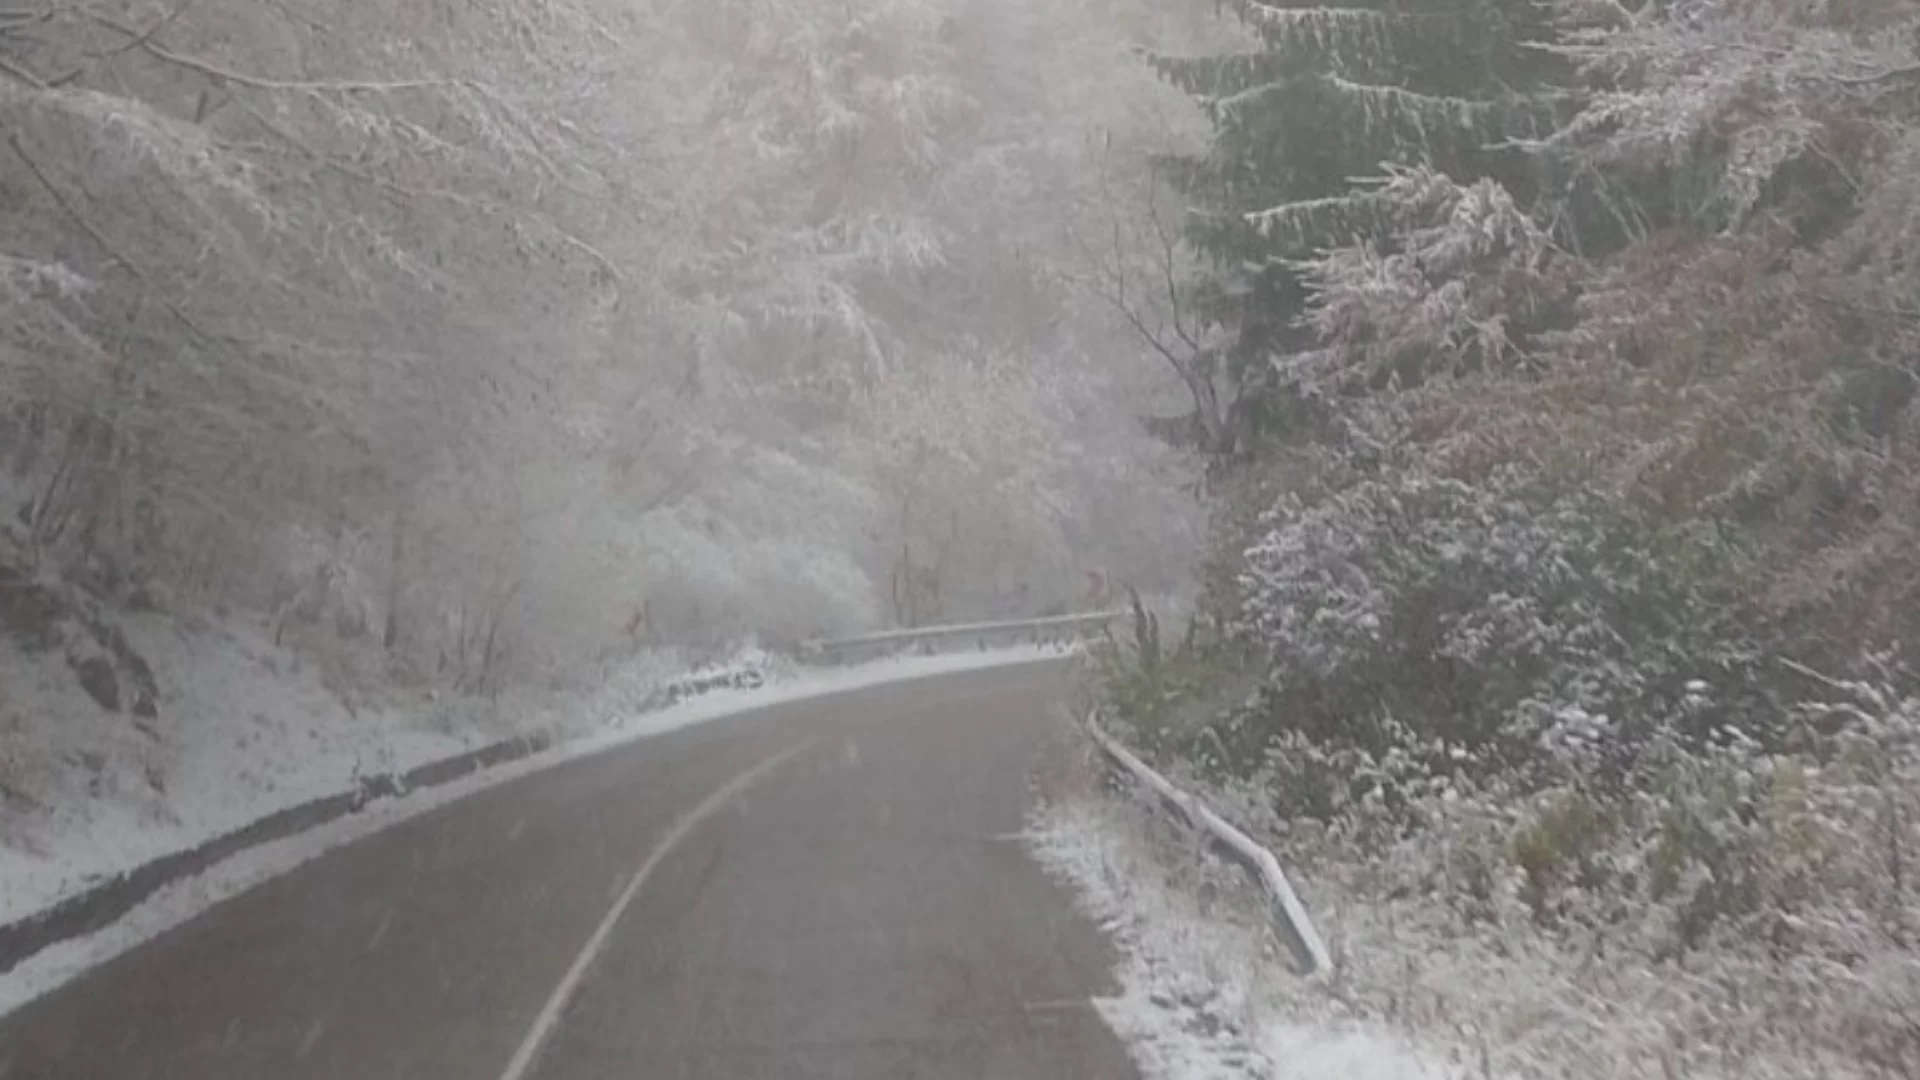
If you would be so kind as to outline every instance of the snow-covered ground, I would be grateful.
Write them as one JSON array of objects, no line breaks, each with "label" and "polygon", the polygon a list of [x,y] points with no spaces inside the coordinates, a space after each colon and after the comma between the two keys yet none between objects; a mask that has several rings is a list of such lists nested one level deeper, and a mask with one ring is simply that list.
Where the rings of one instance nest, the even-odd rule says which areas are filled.
[{"label": "snow-covered ground", "polygon": [[[404,767],[453,754],[509,733],[502,729],[464,738],[445,730],[445,712],[412,717],[349,712],[315,686],[276,702],[304,677],[282,671],[260,676],[210,643],[186,658],[153,652],[155,664],[202,675],[162,689],[180,696],[162,704],[162,711],[203,708],[207,735],[171,750],[182,756],[173,775],[224,790],[195,792],[176,780],[163,795],[132,789],[124,768],[107,769],[113,785],[64,812],[42,814],[36,846],[1,848],[0,878],[11,919],[28,914],[98,879],[171,851],[182,850],[289,805],[346,789],[359,769]],[[527,705],[523,730],[546,730],[558,736],[553,749],[446,784],[377,803],[366,810],[284,840],[260,846],[161,890],[103,932],[51,946],[0,977],[0,1016],[224,899],[344,843],[495,784],[625,743],[741,712],[868,686],[953,672],[1026,663],[1060,654],[1058,649],[1024,647],[889,660],[830,670],[802,670],[763,655],[745,654],[734,662],[766,673],[763,686],[716,690],[660,708],[659,693],[676,675],[644,662],[622,673],[593,694]],[[29,673],[30,662],[0,669],[10,700],[65,705],[60,687],[36,684],[38,697],[15,696],[13,679]],[[91,710],[105,722],[128,721]],[[156,645],[144,632],[138,646]],[[282,720],[256,720],[257,711]],[[51,752],[44,738],[35,753]],[[183,648],[202,647],[183,636]]]},{"label": "snow-covered ground", "polygon": [[133,616],[121,623],[132,645],[152,664],[160,689],[160,716],[149,721],[104,711],[86,695],[57,653],[30,655],[0,641],[0,737],[7,750],[4,783],[11,801],[0,834],[0,922],[11,922],[111,875],[245,824],[273,810],[348,789],[358,774],[384,772],[460,752],[488,739],[487,731],[438,723],[432,713],[354,712],[263,634],[237,622],[196,626],[152,616]]},{"label": "snow-covered ground", "polygon": [[150,720],[101,710],[57,654],[27,654],[0,638],[0,794],[0,924],[9,923],[158,856],[194,846],[286,807],[351,790],[360,777],[398,772],[530,731],[560,735],[599,726],[595,709],[631,707],[687,670],[678,657],[643,655],[593,698],[419,699],[353,707],[325,686],[317,668],[274,644],[265,631],[240,620],[187,622],[159,615],[130,615],[117,620],[132,645],[151,665],[159,685],[159,716]]},{"label": "snow-covered ground", "polygon": [[1122,951],[1119,995],[1095,1002],[1105,1020],[1131,1048],[1147,1080],[1465,1080],[1484,1076],[1475,1063],[1435,1047],[1417,1047],[1381,1026],[1357,1024],[1340,1005],[1339,986],[1308,982],[1295,975],[1249,889],[1229,870],[1192,859],[1170,859],[1150,838],[1149,810],[1097,795],[1079,794],[1038,810],[1028,830],[1028,846],[1042,865],[1074,889],[1084,907],[1112,933]]},{"label": "snow-covered ground", "polygon": [[[1878,932],[1861,936],[1860,954],[1843,963],[1815,956],[1781,958],[1777,941],[1733,936],[1708,943],[1680,960],[1658,959],[1623,926],[1544,931],[1525,912],[1465,919],[1428,880],[1411,874],[1406,851],[1369,854],[1364,861],[1337,861],[1302,841],[1293,854],[1316,861],[1287,867],[1334,954],[1332,974],[1317,983],[1295,977],[1240,871],[1209,860],[1155,810],[1094,792],[1076,791],[1036,813],[1027,833],[1031,850],[1113,931],[1124,952],[1120,993],[1098,1005],[1111,1025],[1134,1046],[1148,1080],[1257,1078],[1387,1080],[1492,1080],[1507,1077],[1619,1080],[1682,1076],[1692,1080],[1861,1080],[1914,1076],[1912,1006],[1919,983],[1899,942]],[[1227,810],[1232,802],[1210,791],[1208,802]],[[1845,926],[1828,906],[1814,916]]]}]

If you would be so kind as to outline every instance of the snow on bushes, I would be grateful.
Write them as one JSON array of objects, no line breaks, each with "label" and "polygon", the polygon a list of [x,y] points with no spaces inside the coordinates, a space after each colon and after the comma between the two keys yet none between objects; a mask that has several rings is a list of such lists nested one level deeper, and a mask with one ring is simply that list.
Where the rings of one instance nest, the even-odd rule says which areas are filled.
[{"label": "snow on bushes", "polygon": [[[1455,1035],[1474,1033],[1492,1075],[1592,1077],[1897,1077],[1920,1068],[1920,1034],[1910,1021],[1920,994],[1920,953],[1912,947],[1920,903],[1910,868],[1920,836],[1920,700],[1898,695],[1883,681],[1839,681],[1801,675],[1807,702],[1789,710],[1789,750],[1770,751],[1740,739],[1689,751],[1663,736],[1646,749],[1634,787],[1614,793],[1571,771],[1546,788],[1524,792],[1496,777],[1420,797],[1421,830],[1409,834],[1360,806],[1326,830],[1291,828],[1287,856],[1301,871],[1342,955],[1342,998],[1353,1010]],[[1250,795],[1272,791],[1272,775],[1236,786],[1239,806],[1264,811]]]},{"label": "snow on bushes", "polygon": [[1722,740],[1752,722],[1759,688],[1753,647],[1703,571],[1722,554],[1697,538],[1656,533],[1596,501],[1499,485],[1480,487],[1414,472],[1367,478],[1312,502],[1286,494],[1263,516],[1257,540],[1244,554],[1237,630],[1262,671],[1258,694],[1220,723],[1218,734],[1237,763],[1256,766],[1269,747],[1283,747],[1295,780],[1276,792],[1290,811],[1329,819],[1353,797],[1402,801],[1426,783],[1453,776],[1494,776],[1539,786],[1569,764],[1619,783],[1664,724],[1689,746]]},{"label": "snow on bushes", "polygon": [[1512,482],[1475,486],[1405,468],[1275,499],[1241,552],[1230,640],[1197,633],[1169,649],[1150,618],[1101,668],[1111,716],[1133,722],[1242,824],[1278,840],[1340,957],[1332,986],[1342,1009],[1475,1047],[1489,1076],[1909,1077],[1919,1065],[1920,903],[1912,869],[1920,831],[1920,699],[1898,688],[1907,676],[1889,663],[1868,663],[1869,678],[1833,678],[1791,660],[1811,650],[1739,603],[1740,554],[1708,534],[1657,529],[1617,508]]}]

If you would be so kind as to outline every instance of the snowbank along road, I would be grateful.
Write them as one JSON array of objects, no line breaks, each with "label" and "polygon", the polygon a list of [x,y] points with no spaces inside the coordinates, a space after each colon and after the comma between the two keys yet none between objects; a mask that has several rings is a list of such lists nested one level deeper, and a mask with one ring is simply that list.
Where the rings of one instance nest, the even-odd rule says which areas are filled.
[{"label": "snowbank along road", "polygon": [[1111,955],[1099,934],[1021,848],[1030,767],[1061,733],[1050,708],[1068,689],[1064,665],[1044,663],[918,680],[741,714],[508,782],[348,845],[224,904],[0,1020],[0,1080],[316,1078],[510,1080],[645,1076],[651,1078],[953,1078],[1119,1080],[1136,1075],[1124,1050],[1087,1002],[1109,991]]}]

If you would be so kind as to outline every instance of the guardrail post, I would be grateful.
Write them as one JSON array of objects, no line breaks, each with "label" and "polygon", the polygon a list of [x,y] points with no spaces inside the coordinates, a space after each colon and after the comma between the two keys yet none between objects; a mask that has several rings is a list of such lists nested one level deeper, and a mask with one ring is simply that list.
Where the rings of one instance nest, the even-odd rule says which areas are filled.
[{"label": "guardrail post", "polygon": [[1310,978],[1322,977],[1331,970],[1330,953],[1274,854],[1223,819],[1195,797],[1179,789],[1102,729],[1096,712],[1087,716],[1086,727],[1108,765],[1110,778],[1132,780],[1152,792],[1163,807],[1191,827],[1208,835],[1215,847],[1246,871],[1260,889],[1275,933],[1294,956],[1296,970]]}]

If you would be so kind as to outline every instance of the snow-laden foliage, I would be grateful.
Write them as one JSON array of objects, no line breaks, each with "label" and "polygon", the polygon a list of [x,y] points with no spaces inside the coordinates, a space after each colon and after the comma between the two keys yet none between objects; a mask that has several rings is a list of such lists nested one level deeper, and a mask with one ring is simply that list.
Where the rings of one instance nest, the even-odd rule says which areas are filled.
[{"label": "snow-laden foliage", "polygon": [[[937,612],[898,606],[896,580],[941,576],[939,616],[1024,614],[1071,599],[1086,566],[1157,578],[1194,516],[1156,487],[1179,463],[1137,432],[1132,411],[1152,393],[1107,319],[1059,284],[1070,258],[1060,221],[1101,155],[1100,126],[1140,145],[1138,104],[1163,90],[1126,48],[1164,40],[1170,20],[1146,7],[1033,9],[996,0],[860,0],[847,4],[575,0],[528,9],[397,4],[113,3],[21,5],[0,17],[0,564],[30,563],[126,603],[238,605],[271,613],[283,638],[384,653],[389,672],[490,687],[624,649],[760,634],[785,640]],[[910,476],[901,454],[906,429],[935,421],[956,470]],[[1082,511],[1128,528],[1065,527]],[[993,377],[976,377],[982,351],[997,355]],[[902,501],[937,509],[903,523]]]},{"label": "snow-laden foliage", "polygon": [[[1347,1004],[1471,1046],[1490,1075],[1906,1076],[1920,1058],[1911,864],[1916,620],[1916,246],[1919,47],[1911,4],[1731,2],[1627,5],[1571,0],[1554,5],[1538,51],[1566,63],[1550,126],[1502,142],[1509,169],[1464,165],[1440,146],[1356,171],[1276,218],[1240,217],[1285,241],[1301,221],[1329,240],[1290,259],[1298,293],[1249,287],[1272,267],[1259,246],[1236,248],[1191,287],[1223,297],[1216,338],[1260,339],[1239,370],[1265,380],[1272,432],[1218,489],[1208,618],[1236,626],[1240,646],[1145,664],[1146,651],[1118,652],[1106,685],[1115,717],[1141,720],[1148,745],[1226,791],[1238,812],[1283,836],[1291,858],[1359,930],[1336,982]],[[1389,54],[1382,18],[1317,10],[1257,17],[1319,41],[1342,63]],[[1313,90],[1263,88],[1261,147],[1307,143],[1325,132]],[[1304,160],[1226,152],[1225,130],[1215,138],[1232,194],[1297,183]],[[1195,252],[1218,255],[1221,219],[1208,214],[1189,234]],[[1414,71],[1380,63],[1363,79],[1419,93]]]},{"label": "snow-laden foliage", "polygon": [[[1276,775],[1212,786],[1209,799],[1278,849],[1337,959],[1327,981],[1305,984],[1270,957],[1226,966],[1230,1014],[1251,1042],[1281,1038],[1308,1017],[1318,1031],[1389,1028],[1423,1049],[1435,1075],[1631,1080],[1649,1076],[1882,1078],[1910,1075],[1919,1050],[1910,1020],[1920,987],[1920,959],[1913,949],[1913,706],[1879,672],[1853,681],[1797,672],[1802,704],[1783,713],[1806,737],[1795,751],[1767,753],[1739,743],[1687,755],[1656,747],[1647,786],[1631,800],[1603,800],[1575,781],[1531,794],[1457,782],[1419,805],[1428,828],[1408,837],[1355,812],[1330,829],[1275,818],[1265,796]],[[1106,819],[1087,867],[1121,892],[1168,892],[1196,924],[1165,925],[1163,910],[1131,913],[1151,920],[1143,931],[1179,938],[1182,948],[1162,961],[1167,972],[1207,972],[1272,940],[1258,895],[1238,891],[1234,868],[1201,863],[1184,837],[1147,854],[1126,810],[1095,809]],[[1193,951],[1209,935],[1238,939],[1216,959]]]},{"label": "snow-laden foliage", "polygon": [[1555,50],[1576,62],[1595,87],[1577,116],[1549,140],[1557,147],[1574,147],[1596,164],[1640,170],[1677,170],[1692,190],[1683,209],[1697,219],[1739,226],[1756,207],[1778,198],[1784,186],[1803,186],[1825,171],[1829,181],[1849,182],[1847,161],[1877,137],[1875,118],[1919,73],[1913,53],[1914,15],[1894,4],[1810,5],[1751,0],[1679,5],[1650,5],[1634,13],[1618,5],[1571,0],[1561,5],[1565,35]]},{"label": "snow-laden foliage", "polygon": [[1649,1075],[1890,1077],[1908,1075],[1920,1060],[1920,1045],[1909,1019],[1920,997],[1920,953],[1913,948],[1912,927],[1920,908],[1909,867],[1915,842],[1915,703],[1881,680],[1801,679],[1805,702],[1779,714],[1795,731],[1794,749],[1767,751],[1749,742],[1729,742],[1702,752],[1657,744],[1647,758],[1645,780],[1625,797],[1609,797],[1579,776],[1529,795],[1500,785],[1456,786],[1419,807],[1428,827],[1416,837],[1396,838],[1356,815],[1316,837],[1295,829],[1293,853],[1352,916],[1343,983],[1353,1005],[1435,1036],[1474,1039],[1497,1074],[1623,1078]]},{"label": "snow-laden foliage", "polygon": [[[953,619],[955,595],[994,596],[1014,605],[1064,601],[1056,584],[1073,573],[1063,525],[1072,514],[1066,480],[1072,473],[1072,449],[1047,434],[1060,428],[1064,403],[1022,359],[975,348],[948,364],[884,382],[867,399],[879,445],[872,483],[886,504],[879,534],[881,550],[895,555],[885,586],[895,620],[911,626]],[[982,490],[1017,490],[1030,493],[1029,499],[996,506],[991,513],[974,504]]]},{"label": "snow-laden foliage", "polygon": [[[1847,667],[1862,651],[1909,643],[1911,567],[1893,554],[1912,530],[1901,477],[1908,477],[1916,320],[1910,304],[1920,189],[1913,188],[1914,14],[1900,4],[1779,5],[1756,1],[1706,5],[1559,4],[1542,49],[1572,65],[1557,98],[1566,119],[1550,132],[1509,143],[1529,164],[1495,173],[1457,167],[1432,153],[1414,165],[1389,164],[1384,182],[1354,182],[1301,205],[1316,214],[1364,205],[1365,229],[1320,248],[1288,264],[1303,286],[1297,296],[1228,289],[1232,325],[1285,325],[1287,332],[1240,363],[1267,386],[1265,419],[1283,442],[1361,441],[1395,446],[1436,474],[1475,481],[1508,466],[1561,488],[1585,488],[1677,526],[1707,520],[1741,531],[1759,554],[1749,585],[1780,618],[1800,623],[1824,666]],[[1239,187],[1285,180],[1298,170],[1248,159]],[[1286,137],[1311,137],[1321,120],[1272,111]],[[1347,35],[1378,20],[1285,18],[1292,29],[1340,25]],[[1346,53],[1377,48],[1358,37]],[[1247,271],[1223,266],[1222,283]]]},{"label": "snow-laden foliage", "polygon": [[1336,248],[1300,263],[1312,302],[1306,321],[1323,344],[1276,362],[1285,379],[1312,393],[1338,391],[1344,384],[1395,381],[1417,385],[1434,376],[1467,373],[1540,362],[1530,338],[1571,300],[1568,266],[1549,237],[1515,202],[1507,189],[1486,177],[1466,187],[1428,167],[1392,167],[1375,190],[1356,194],[1378,206],[1380,222],[1393,222],[1390,243],[1375,240]]},{"label": "snow-laden foliage", "polygon": [[[1249,440],[1291,439],[1304,389],[1286,361],[1318,345],[1308,320],[1314,289],[1301,264],[1332,249],[1392,241],[1405,211],[1401,191],[1358,188],[1355,180],[1397,168],[1455,177],[1466,190],[1483,178],[1516,188],[1534,179],[1519,146],[1549,134],[1566,104],[1561,85],[1568,71],[1558,58],[1535,48],[1547,35],[1544,7],[1501,0],[1423,0],[1411,5],[1364,3],[1337,8],[1305,3],[1226,5],[1243,25],[1252,45],[1201,56],[1155,56],[1154,69],[1194,99],[1213,127],[1204,151],[1172,147],[1159,160],[1159,174],[1187,205],[1172,227],[1200,260],[1170,281],[1194,328],[1182,343],[1206,362],[1221,406],[1195,402],[1213,454],[1229,460],[1250,451]],[[1340,277],[1371,276],[1376,286],[1398,292],[1425,288],[1396,267],[1341,267]],[[1492,332],[1493,318],[1481,319],[1482,336]]]},{"label": "snow-laden foliage", "polygon": [[1225,747],[1244,763],[1274,750],[1295,774],[1275,792],[1293,810],[1325,818],[1341,813],[1350,797],[1403,800],[1427,784],[1448,778],[1497,776],[1523,786],[1549,783],[1576,761],[1593,781],[1623,782],[1664,726],[1686,717],[1670,734],[1693,748],[1738,735],[1771,742],[1773,732],[1746,727],[1763,722],[1748,645],[1738,623],[1707,589],[1710,550],[1685,538],[1661,536],[1593,499],[1554,498],[1430,477],[1414,472],[1359,479],[1311,503],[1289,495],[1266,513],[1263,533],[1245,555],[1238,625],[1262,674],[1259,693],[1218,725]]}]

